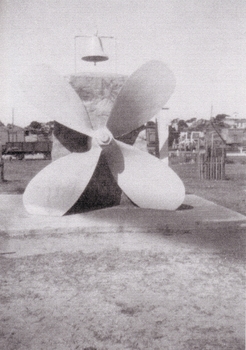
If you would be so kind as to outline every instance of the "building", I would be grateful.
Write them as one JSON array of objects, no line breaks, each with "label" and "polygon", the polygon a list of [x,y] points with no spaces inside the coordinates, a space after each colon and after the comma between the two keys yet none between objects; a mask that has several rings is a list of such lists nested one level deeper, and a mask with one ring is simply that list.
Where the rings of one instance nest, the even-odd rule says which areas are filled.
[{"label": "building", "polygon": [[189,151],[196,149],[198,144],[199,144],[200,140],[204,141],[204,132],[198,131],[185,131],[181,132],[180,133],[178,147],[181,150],[191,150]]},{"label": "building", "polygon": [[246,118],[241,118],[236,114],[232,115],[234,116],[227,116],[224,121],[230,128],[241,129],[245,129],[246,127]]},{"label": "building", "polygon": [[0,126],[0,141],[1,145],[5,145],[8,142],[24,142],[25,138],[25,136],[24,129],[15,125],[10,124],[6,126]]},{"label": "building", "polygon": [[245,129],[239,128],[227,129],[223,128],[221,132],[221,135],[228,145],[232,145],[241,147],[241,146],[245,147],[246,145],[246,127]]}]

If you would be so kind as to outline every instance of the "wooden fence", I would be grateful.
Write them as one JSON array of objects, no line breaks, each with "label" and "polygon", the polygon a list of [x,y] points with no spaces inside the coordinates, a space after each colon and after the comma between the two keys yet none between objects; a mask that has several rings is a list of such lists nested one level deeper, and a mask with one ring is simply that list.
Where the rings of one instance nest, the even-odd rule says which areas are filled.
[{"label": "wooden fence", "polygon": [[2,157],[2,146],[0,141],[0,182],[3,182],[4,180],[4,163]]},{"label": "wooden fence", "polygon": [[225,178],[225,169],[226,151],[224,147],[220,148],[217,148],[207,147],[204,154],[199,154],[198,164],[199,168],[199,173],[200,179],[217,180],[224,180]]}]

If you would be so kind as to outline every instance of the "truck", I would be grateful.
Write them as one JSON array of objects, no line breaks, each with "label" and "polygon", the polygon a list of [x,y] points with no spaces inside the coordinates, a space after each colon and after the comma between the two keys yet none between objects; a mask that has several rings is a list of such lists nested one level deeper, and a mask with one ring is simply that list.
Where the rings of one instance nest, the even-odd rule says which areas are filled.
[{"label": "truck", "polygon": [[24,159],[25,155],[29,155],[42,154],[44,159],[51,159],[52,143],[52,141],[36,141],[34,142],[7,142],[3,145],[2,146],[2,154],[8,156],[6,155],[12,156],[20,160]]}]

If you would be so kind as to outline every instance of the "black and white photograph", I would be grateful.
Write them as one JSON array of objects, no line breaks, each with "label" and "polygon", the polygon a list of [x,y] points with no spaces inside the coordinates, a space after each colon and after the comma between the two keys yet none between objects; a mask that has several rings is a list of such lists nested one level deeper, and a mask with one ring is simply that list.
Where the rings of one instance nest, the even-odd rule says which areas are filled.
[{"label": "black and white photograph", "polygon": [[0,350],[245,350],[246,154],[246,0],[0,0],[0,306]]}]

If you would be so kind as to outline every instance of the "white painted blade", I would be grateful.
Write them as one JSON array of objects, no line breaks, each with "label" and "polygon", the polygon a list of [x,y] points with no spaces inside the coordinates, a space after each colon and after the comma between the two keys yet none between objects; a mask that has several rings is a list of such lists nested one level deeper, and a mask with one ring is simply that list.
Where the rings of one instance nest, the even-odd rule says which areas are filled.
[{"label": "white painted blade", "polygon": [[101,148],[98,146],[94,146],[90,151],[83,153],[72,153],[66,156],[60,158],[50,164],[41,171],[31,180],[26,189],[23,196],[23,202],[26,209],[30,214],[38,215],[61,216],[65,214],[77,201],[87,186],[93,174],[98,162],[101,152]]},{"label": "white painted blade", "polygon": [[130,199],[137,205],[142,208],[169,210],[175,210],[183,203],[185,195],[185,190],[183,182],[173,170],[161,161],[155,157],[126,144],[115,140],[106,150],[106,155],[108,163],[114,177],[121,188]]},{"label": "white painted blade", "polygon": [[158,61],[150,61],[142,66],[134,73],[130,77],[123,86],[116,100],[107,123],[107,127],[112,133],[116,137],[129,133],[143,125],[153,117],[166,103],[174,91],[175,85],[175,79],[173,73],[168,69],[166,65]]},{"label": "white painted blade", "polygon": [[164,160],[168,163],[168,148],[169,128],[169,119],[167,115],[168,112],[165,110],[161,110],[155,117],[155,121],[157,124],[158,139],[159,145],[159,159]]},{"label": "white painted blade", "polygon": [[49,117],[51,122],[54,120],[63,125],[84,134],[91,136],[92,132],[92,126],[83,103],[81,99],[66,80],[49,67],[45,65],[38,65],[30,68],[22,77],[20,84],[23,92],[26,96],[28,101],[45,115]]}]

